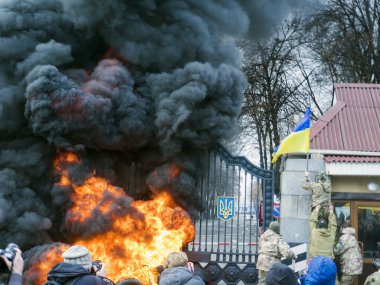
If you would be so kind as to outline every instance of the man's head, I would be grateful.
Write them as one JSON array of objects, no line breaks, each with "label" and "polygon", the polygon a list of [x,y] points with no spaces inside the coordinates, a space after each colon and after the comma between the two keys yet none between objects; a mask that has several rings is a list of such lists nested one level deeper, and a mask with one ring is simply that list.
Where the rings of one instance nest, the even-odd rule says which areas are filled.
[{"label": "man's head", "polygon": [[275,233],[280,234],[280,226],[279,222],[275,221],[272,221],[269,225],[269,229],[270,229],[275,232]]},{"label": "man's head", "polygon": [[266,285],[298,285],[298,282],[296,276],[292,270],[287,266],[283,264],[279,263],[275,263],[268,272],[266,278]]},{"label": "man's head", "polygon": [[164,269],[166,269],[174,267],[179,267],[186,266],[186,265],[188,262],[188,258],[186,254],[187,253],[181,252],[171,252],[173,253],[169,253],[163,265]]},{"label": "man's head", "polygon": [[64,259],[64,262],[72,264],[77,264],[82,266],[88,270],[90,270],[92,266],[92,260],[91,255],[87,248],[83,246],[79,245],[74,245],[76,246],[72,246],[63,253],[62,255]]},{"label": "man's head", "polygon": [[321,218],[318,220],[318,228],[328,228],[328,224],[326,220],[327,219]]}]

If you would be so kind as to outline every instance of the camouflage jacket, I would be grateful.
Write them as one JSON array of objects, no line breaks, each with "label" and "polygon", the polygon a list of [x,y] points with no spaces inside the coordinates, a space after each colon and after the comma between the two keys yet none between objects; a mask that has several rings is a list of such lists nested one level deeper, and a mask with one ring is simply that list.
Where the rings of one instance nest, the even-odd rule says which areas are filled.
[{"label": "camouflage jacket", "polygon": [[375,272],[367,277],[365,281],[364,285],[380,285],[380,270],[376,271],[378,272]]},{"label": "camouflage jacket", "polygon": [[326,256],[334,259],[333,247],[334,247],[337,226],[336,217],[334,213],[330,213],[328,219],[328,228],[317,228],[318,218],[318,211],[314,210],[310,217],[310,238],[309,257],[311,258],[315,256]]},{"label": "camouflage jacket", "polygon": [[331,203],[331,183],[330,181],[324,182],[313,182],[309,181],[307,177],[304,177],[304,179],[301,185],[303,189],[310,191],[311,191],[312,195],[312,207],[314,207],[320,204],[323,208],[328,208]]},{"label": "camouflage jacket", "polygon": [[281,258],[294,258],[294,254],[291,250],[288,244],[284,241],[280,235],[269,229],[268,228],[261,236],[259,240],[258,249],[259,254],[257,263],[256,268],[265,271],[269,271],[273,264],[281,262]]},{"label": "camouflage jacket", "polygon": [[362,273],[363,265],[363,261],[360,249],[357,241],[355,237],[355,229],[351,227],[342,229],[342,234],[334,248],[334,254],[339,256],[339,261],[341,268],[342,273],[348,275],[358,275]]}]

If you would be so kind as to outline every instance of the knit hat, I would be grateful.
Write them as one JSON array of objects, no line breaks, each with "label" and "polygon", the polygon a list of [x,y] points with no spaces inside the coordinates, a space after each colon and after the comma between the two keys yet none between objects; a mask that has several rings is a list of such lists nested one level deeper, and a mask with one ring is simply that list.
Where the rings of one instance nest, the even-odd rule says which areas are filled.
[{"label": "knit hat", "polygon": [[266,285],[298,285],[298,282],[296,277],[293,271],[287,266],[281,263],[275,263],[268,272],[266,278]]},{"label": "knit hat", "polygon": [[64,262],[72,264],[77,264],[82,266],[88,270],[90,270],[92,266],[92,260],[91,255],[87,248],[83,246],[79,245],[75,245],[66,250],[62,255],[64,259]]},{"label": "knit hat", "polygon": [[275,233],[280,234],[280,226],[279,222],[275,221],[272,221],[269,225],[269,229],[270,229],[275,232]]}]

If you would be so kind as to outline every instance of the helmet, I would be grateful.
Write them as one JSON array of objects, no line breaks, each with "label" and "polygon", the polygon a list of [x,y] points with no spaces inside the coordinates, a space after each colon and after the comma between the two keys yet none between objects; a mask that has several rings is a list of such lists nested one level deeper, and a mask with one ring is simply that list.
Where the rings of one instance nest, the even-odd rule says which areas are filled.
[{"label": "helmet", "polygon": [[327,176],[326,172],[322,171],[318,171],[320,172],[317,172],[316,177],[316,181],[326,181],[328,180],[328,176]]},{"label": "helmet", "polygon": [[376,270],[379,270],[380,268],[380,258],[375,258],[377,259],[374,259],[372,263]]}]

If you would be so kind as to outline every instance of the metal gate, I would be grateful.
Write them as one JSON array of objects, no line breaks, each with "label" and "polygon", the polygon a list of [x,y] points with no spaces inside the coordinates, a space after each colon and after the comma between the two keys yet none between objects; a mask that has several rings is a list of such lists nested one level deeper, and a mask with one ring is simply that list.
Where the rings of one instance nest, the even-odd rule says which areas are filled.
[{"label": "metal gate", "polygon": [[[205,210],[200,213],[200,218],[195,223],[197,233],[194,241],[187,246],[186,252],[190,261],[194,262],[197,273],[201,275],[208,280],[208,284],[257,284],[258,277],[255,265],[258,254],[257,246],[260,233],[263,227],[267,228],[273,217],[273,171],[262,169],[254,165],[244,157],[234,157],[221,146],[217,146],[207,154],[207,172],[199,178],[198,191],[207,206]],[[218,197],[234,197],[234,217],[226,221],[217,218],[216,203]],[[262,227],[259,224],[259,213],[260,201],[262,205]]]}]

